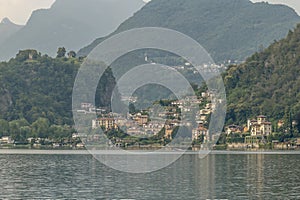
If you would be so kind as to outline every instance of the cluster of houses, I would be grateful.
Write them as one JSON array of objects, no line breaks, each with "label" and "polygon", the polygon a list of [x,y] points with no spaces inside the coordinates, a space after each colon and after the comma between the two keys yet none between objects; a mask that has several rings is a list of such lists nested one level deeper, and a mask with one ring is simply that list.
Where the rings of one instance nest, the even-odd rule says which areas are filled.
[{"label": "cluster of houses", "polygon": [[250,135],[246,136],[245,139],[245,143],[249,143],[249,144],[262,142],[265,138],[266,137],[272,134],[272,123],[268,121],[266,116],[262,115],[258,115],[256,119],[248,119],[247,124],[248,125],[244,127],[236,125],[230,125],[226,127],[225,128],[225,132],[228,136],[229,135],[233,133],[237,134],[250,133]]},{"label": "cluster of houses", "polygon": [[[267,117],[263,115],[259,115],[256,119],[248,119],[247,124],[246,126],[230,125],[226,127],[225,128],[225,132],[228,136],[232,134],[236,134],[242,136],[240,137],[244,137],[244,143],[236,143],[228,144],[229,148],[245,148],[243,147],[259,148],[259,144],[261,144],[266,143],[266,139],[268,135],[269,136],[273,134],[272,124],[271,122],[267,120]],[[290,141],[280,142],[277,140],[272,140],[272,148],[277,149],[293,149],[300,148],[300,138],[297,138]],[[279,120],[277,124],[278,129],[284,125],[284,124],[283,120]],[[295,121],[292,122],[293,126],[297,125]]]},{"label": "cluster of houses", "polygon": [[160,123],[160,121],[152,120],[151,121],[149,117],[147,114],[143,114],[139,112],[133,115],[129,114],[128,115],[127,117],[113,117],[115,113],[111,113],[104,115],[103,115],[96,119],[92,120],[92,129],[102,128],[102,130],[106,131],[116,129],[114,130],[119,129],[126,130],[126,133],[133,136],[151,136],[155,135],[160,132],[164,127],[166,131],[166,137],[168,137],[172,134],[169,133],[171,127],[174,127],[179,124],[176,120],[168,121],[164,124]]},{"label": "cluster of houses", "polygon": [[[201,142],[208,142],[214,140],[210,134],[208,127],[208,119],[216,108],[216,104],[209,100],[214,98],[214,94],[209,92],[203,92],[200,97],[194,96],[188,96],[184,99],[172,101],[168,106],[164,106],[164,109],[156,113],[155,119],[149,118],[149,113],[153,112],[152,108],[133,114],[127,113],[127,116],[122,116],[115,113],[102,114],[96,119],[92,120],[92,128],[94,129],[101,128],[105,130],[120,129],[125,130],[127,134],[134,136],[154,136],[164,130],[164,138],[172,139],[172,134],[177,126],[184,126],[191,127],[192,123],[183,121],[185,113],[188,113],[194,109],[194,105],[204,105],[201,109],[198,107],[195,120],[197,125],[193,124],[192,134],[192,140],[197,140],[201,138]],[[225,134],[229,135],[233,134],[237,134],[244,138],[244,144],[257,144],[263,142],[267,136],[271,135],[273,131],[271,122],[267,120],[267,117],[263,115],[259,115],[254,119],[250,119],[247,121],[247,125],[243,126],[235,125],[230,125],[225,127]],[[97,112],[92,104],[83,104],[83,107],[86,112]],[[283,122],[279,121],[277,126],[282,126]],[[126,100],[130,100],[130,98],[126,98]],[[99,112],[103,112],[101,109]]]},{"label": "cluster of houses", "polygon": [[133,114],[127,113],[127,116],[122,116],[119,114],[114,113],[102,114],[96,119],[92,120],[92,129],[101,128],[106,131],[114,129],[119,129],[126,130],[126,133],[133,136],[154,136],[163,130],[165,131],[164,138],[172,139],[172,134],[175,128],[179,126],[184,126],[191,127],[192,124],[190,122],[186,122],[182,120],[185,116],[185,114],[191,111],[196,108],[197,109],[196,118],[197,128],[192,129],[192,139],[195,140],[202,136],[203,136],[205,141],[209,141],[209,132],[207,128],[207,120],[208,116],[212,113],[215,108],[214,104],[210,103],[206,104],[203,109],[199,110],[199,106],[203,101],[203,99],[207,99],[213,96],[208,92],[203,92],[200,99],[196,96],[188,96],[181,100],[175,100],[170,103],[169,106],[165,106],[164,109],[159,111],[153,119],[150,119],[149,113],[154,112],[152,108]]},{"label": "cluster of houses", "polygon": [[[212,72],[215,73],[219,73],[220,70],[225,69],[227,64],[226,65],[222,64],[221,65],[213,64],[206,64],[199,66],[196,68],[201,69],[201,72],[206,73]],[[183,65],[175,66],[173,66],[176,70],[181,71],[190,72],[194,74],[199,74],[199,71],[195,69],[192,65],[192,64],[187,62]]]},{"label": "cluster of houses", "polygon": [[[172,134],[175,128],[179,126],[186,126],[191,127],[191,123],[182,121],[185,113],[189,113],[194,107],[192,106],[202,104],[205,99],[206,104],[202,108],[197,110],[196,119],[197,128],[192,128],[192,140],[197,140],[201,138],[202,142],[208,142],[212,140],[208,127],[208,119],[215,108],[215,104],[209,100],[214,98],[214,94],[209,92],[203,92],[200,97],[194,96],[188,96],[184,99],[172,101],[169,106],[165,106],[163,111],[156,113],[161,120],[154,119],[150,119],[149,114],[152,108],[133,114],[127,113],[127,116],[122,116],[116,113],[102,114],[99,118],[92,120],[92,129],[101,128],[106,131],[114,129],[120,129],[125,130],[127,134],[134,136],[153,136],[164,130],[164,138],[172,139]],[[244,143],[249,144],[264,142],[263,141],[266,137],[272,134],[272,123],[268,121],[266,116],[260,115],[255,119],[249,119],[246,126],[232,125],[225,127],[225,132],[227,135],[238,134],[244,137]],[[86,112],[95,112],[100,113],[104,111],[100,109],[98,111],[92,104],[82,104],[82,109]],[[135,97],[134,99],[128,98],[124,98],[127,100],[137,101]],[[279,121],[278,126],[283,122]]]},{"label": "cluster of houses", "polygon": [[104,108],[96,108],[93,104],[89,103],[81,103],[81,109],[77,110],[77,113],[88,114],[92,114],[105,113],[106,111],[106,109]]},{"label": "cluster of houses", "polygon": [[80,136],[76,133],[74,133],[71,140],[67,139],[62,140],[58,142],[59,141],[54,141],[53,139],[45,138],[27,138],[26,141],[22,142],[18,142],[12,139],[12,137],[8,136],[4,136],[0,138],[0,146],[5,146],[7,145],[12,146],[25,145],[29,145],[35,148],[39,148],[43,146],[47,146],[47,148],[51,147],[56,148],[60,147],[73,148],[82,148],[85,146],[84,145],[80,140]]},{"label": "cluster of houses", "polygon": [[[208,130],[207,126],[208,121],[207,121],[210,114],[214,111],[215,107],[215,104],[211,103],[207,103],[204,108],[200,109],[197,114],[196,117],[196,121],[198,125],[198,128],[192,130],[192,140],[196,140],[200,138],[201,137],[203,137],[203,142],[208,142],[213,138],[210,138],[209,130]],[[213,98],[213,94],[208,92],[202,92],[201,97],[203,98],[201,99],[206,99]]]}]

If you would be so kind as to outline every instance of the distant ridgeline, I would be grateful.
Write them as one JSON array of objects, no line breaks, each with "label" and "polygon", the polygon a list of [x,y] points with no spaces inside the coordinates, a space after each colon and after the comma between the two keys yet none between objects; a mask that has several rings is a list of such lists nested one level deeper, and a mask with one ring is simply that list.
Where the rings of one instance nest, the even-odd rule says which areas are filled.
[{"label": "distant ridgeline", "polygon": [[48,55],[55,56],[56,50],[60,45],[70,49],[78,51],[83,46],[88,44],[96,38],[105,36],[113,31],[126,19],[131,16],[145,4],[142,0],[56,0],[50,9],[40,9],[33,12],[26,25],[19,30],[7,35],[4,39],[5,34],[2,32],[3,27],[0,23],[0,41],[3,45],[0,45],[0,60],[7,60],[14,56],[21,49],[35,49]]},{"label": "distant ridgeline", "polygon": [[8,38],[12,35],[19,31],[23,26],[22,25],[18,25],[11,22],[8,18],[4,18],[0,23],[0,45]]},{"label": "distant ridgeline", "polygon": [[[129,29],[145,27],[161,27],[173,29],[181,32],[191,37],[199,42],[211,55],[216,63],[222,63],[229,60],[234,61],[243,61],[258,50],[268,46],[276,39],[280,39],[286,36],[288,30],[294,28],[297,23],[300,22],[300,18],[293,9],[282,5],[273,5],[266,3],[253,3],[248,0],[156,0],[152,0],[130,18],[121,24],[117,30],[108,36],[108,37]],[[107,38],[107,37],[96,39],[92,44],[78,51],[79,56],[85,56],[89,54],[94,47]],[[158,60],[163,55],[149,55],[149,59]],[[140,52],[141,56],[146,52]]]},{"label": "distant ridgeline", "polygon": [[228,108],[227,123],[233,123],[246,122],[247,118],[253,117],[261,113],[263,113],[272,118],[271,121],[283,119],[285,117],[291,115],[292,119],[296,120],[298,128],[300,128],[300,57],[300,24],[294,31],[290,31],[286,38],[274,43],[262,52],[256,53],[252,56],[243,64],[230,66],[224,75],[224,79],[227,91]]}]

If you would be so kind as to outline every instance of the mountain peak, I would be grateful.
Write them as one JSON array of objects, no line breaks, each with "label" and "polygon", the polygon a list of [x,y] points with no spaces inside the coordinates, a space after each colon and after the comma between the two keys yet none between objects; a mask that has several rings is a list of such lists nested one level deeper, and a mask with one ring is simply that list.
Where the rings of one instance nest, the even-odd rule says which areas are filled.
[{"label": "mountain peak", "polygon": [[2,19],[1,24],[13,24],[10,20],[10,19],[6,17]]}]

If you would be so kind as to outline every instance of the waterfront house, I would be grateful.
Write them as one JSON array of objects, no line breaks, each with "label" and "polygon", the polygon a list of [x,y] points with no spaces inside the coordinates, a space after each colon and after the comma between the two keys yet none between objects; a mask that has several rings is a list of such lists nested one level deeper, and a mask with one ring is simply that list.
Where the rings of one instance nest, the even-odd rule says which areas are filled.
[{"label": "waterfront house", "polygon": [[5,136],[1,138],[0,141],[1,144],[13,144],[14,143],[14,139],[13,141],[12,138],[9,136]]},{"label": "waterfront house", "polygon": [[228,136],[229,135],[232,133],[236,133],[241,134],[243,131],[244,130],[243,127],[236,125],[230,125],[226,127],[225,128],[225,132]]},{"label": "waterfront house", "polygon": [[257,117],[257,120],[248,120],[247,126],[248,128],[249,131],[250,129],[251,136],[267,136],[271,134],[272,132],[272,126],[271,122],[267,121],[267,117],[263,115],[261,115]]}]

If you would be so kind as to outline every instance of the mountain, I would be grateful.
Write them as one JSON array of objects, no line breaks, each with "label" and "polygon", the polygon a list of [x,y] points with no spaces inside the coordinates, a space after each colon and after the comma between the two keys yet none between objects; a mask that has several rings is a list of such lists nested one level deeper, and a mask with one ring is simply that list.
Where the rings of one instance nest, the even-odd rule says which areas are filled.
[{"label": "mountain", "polygon": [[[144,27],[162,27],[176,30],[188,35],[199,42],[209,52],[216,62],[221,62],[225,60],[243,60],[257,51],[260,47],[269,45],[276,39],[280,39],[286,36],[287,31],[294,28],[297,23],[300,22],[300,18],[293,9],[283,5],[272,5],[264,2],[260,3],[253,3],[248,0],[156,0],[152,0],[130,18],[120,25],[117,30],[108,36],[110,36],[129,29]],[[78,52],[80,56],[86,56],[96,46],[106,38],[100,38]]]},{"label": "mountain", "polygon": [[274,43],[266,49],[261,52],[256,53],[252,56],[244,63],[240,65],[231,66],[224,75],[224,79],[227,91],[228,108],[227,119],[227,123],[245,123],[247,119],[262,114],[266,115],[274,122],[282,119],[289,115],[298,122],[298,130],[300,127],[300,56],[300,24],[294,31],[290,31],[286,38]]},{"label": "mountain", "polygon": [[2,43],[8,38],[14,34],[18,31],[23,27],[22,25],[18,25],[11,22],[8,18],[5,18],[1,21],[0,26],[0,44]]},{"label": "mountain", "polygon": [[42,9],[33,12],[27,24],[19,31],[14,35],[6,40],[0,47],[0,59],[8,59],[15,56],[19,49],[36,49],[44,53],[51,55],[55,55],[58,47],[64,47],[70,50],[74,50],[76,51],[83,46],[91,42],[94,38],[107,35],[116,29],[123,21],[131,16],[145,4],[142,0],[57,0],[50,9]]}]

